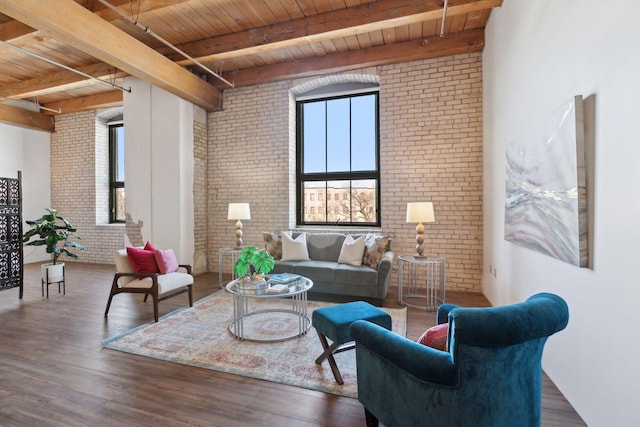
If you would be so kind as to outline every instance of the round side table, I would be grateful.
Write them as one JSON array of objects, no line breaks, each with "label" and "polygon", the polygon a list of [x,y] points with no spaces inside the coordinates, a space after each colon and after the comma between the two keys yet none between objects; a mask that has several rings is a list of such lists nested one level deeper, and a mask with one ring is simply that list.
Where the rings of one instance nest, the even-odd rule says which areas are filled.
[{"label": "round side table", "polygon": [[446,259],[442,257],[434,255],[427,255],[423,256],[413,255],[400,255],[398,258],[398,300],[399,304],[414,308],[418,308],[429,311],[437,310],[438,307],[445,302],[445,267]]}]

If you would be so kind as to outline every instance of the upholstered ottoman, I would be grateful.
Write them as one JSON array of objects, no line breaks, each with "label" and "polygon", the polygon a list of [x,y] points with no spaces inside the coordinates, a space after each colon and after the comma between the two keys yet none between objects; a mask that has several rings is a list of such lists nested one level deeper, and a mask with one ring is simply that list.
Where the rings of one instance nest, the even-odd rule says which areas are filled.
[{"label": "upholstered ottoman", "polygon": [[[364,301],[357,301],[338,305],[316,309],[312,314],[312,325],[317,332],[324,351],[315,361],[316,364],[321,364],[326,357],[328,361],[335,379],[338,384],[344,383],[334,358],[332,354],[351,349],[356,345],[341,346],[344,344],[353,341],[349,331],[350,325],[357,320],[363,320],[370,321],[391,331],[392,325],[391,316],[384,311]],[[332,344],[328,345],[327,337],[331,340]]]}]

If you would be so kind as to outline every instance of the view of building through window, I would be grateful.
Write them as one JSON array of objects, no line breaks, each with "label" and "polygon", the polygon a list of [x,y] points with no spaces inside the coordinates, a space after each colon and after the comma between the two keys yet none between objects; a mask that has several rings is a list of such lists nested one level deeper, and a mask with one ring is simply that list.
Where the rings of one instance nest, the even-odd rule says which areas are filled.
[{"label": "view of building through window", "polygon": [[375,180],[361,180],[359,181],[327,181],[319,182],[313,181],[305,183],[304,192],[304,199],[308,202],[304,203],[304,222],[351,223],[349,222],[376,223],[376,218],[377,194]]}]

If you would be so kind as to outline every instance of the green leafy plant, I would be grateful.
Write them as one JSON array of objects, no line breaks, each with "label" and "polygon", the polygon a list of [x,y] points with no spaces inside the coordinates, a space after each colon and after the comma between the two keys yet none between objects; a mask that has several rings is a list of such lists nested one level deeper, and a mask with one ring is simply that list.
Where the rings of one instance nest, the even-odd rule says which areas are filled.
[{"label": "green leafy plant", "polygon": [[76,230],[69,221],[57,214],[57,210],[51,208],[47,208],[48,213],[35,220],[25,222],[31,227],[23,236],[23,242],[30,246],[46,246],[46,252],[52,254],[53,264],[56,264],[59,256],[63,254],[73,259],[77,259],[78,255],[70,251],[70,248],[74,248],[79,251],[84,251],[84,246],[70,239],[82,240],[82,236],[75,234]]},{"label": "green leafy plant", "polygon": [[247,274],[256,272],[266,274],[272,270],[275,264],[272,256],[266,251],[258,251],[255,246],[248,246],[243,248],[234,267],[235,273],[240,277],[247,275]]}]

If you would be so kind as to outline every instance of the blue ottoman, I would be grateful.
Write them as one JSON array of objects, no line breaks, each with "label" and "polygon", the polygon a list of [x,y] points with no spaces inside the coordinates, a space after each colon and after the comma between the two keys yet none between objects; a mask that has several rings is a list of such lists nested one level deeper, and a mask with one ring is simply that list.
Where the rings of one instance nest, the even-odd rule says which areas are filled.
[{"label": "blue ottoman", "polygon": [[[315,361],[316,364],[321,364],[326,358],[328,361],[335,379],[338,384],[344,383],[334,358],[332,354],[351,349],[356,346],[352,345],[339,347],[343,344],[353,341],[350,335],[349,329],[351,324],[357,320],[363,320],[370,321],[391,331],[392,325],[391,316],[384,311],[364,301],[357,301],[338,305],[316,309],[312,314],[312,324],[317,332],[324,351]],[[331,345],[328,344],[327,337],[332,341]]]}]

